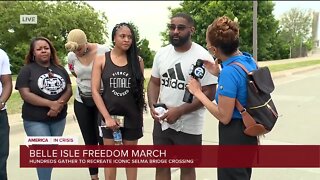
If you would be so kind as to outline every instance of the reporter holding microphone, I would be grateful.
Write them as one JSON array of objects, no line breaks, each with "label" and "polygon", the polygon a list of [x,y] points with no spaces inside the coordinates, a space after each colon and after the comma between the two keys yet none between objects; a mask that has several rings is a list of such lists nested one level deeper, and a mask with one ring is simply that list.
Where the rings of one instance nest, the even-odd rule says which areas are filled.
[{"label": "reporter holding microphone", "polygon": [[[241,69],[235,69],[239,67],[230,65],[232,62],[238,62],[242,64],[250,71],[257,68],[254,60],[250,54],[246,53],[242,53],[238,50],[239,44],[239,28],[236,22],[232,21],[228,17],[224,16],[216,19],[208,26],[206,34],[207,50],[221,61],[223,66],[221,72],[219,66],[217,59],[214,63],[206,61],[204,63],[206,70],[215,75],[219,75],[217,91],[215,97],[217,104],[214,103],[202,93],[199,82],[193,78],[189,80],[187,87],[192,94],[203,103],[203,104],[219,122],[219,145],[257,145],[258,143],[257,137],[245,135],[243,131],[244,127],[243,121],[240,113],[234,106],[237,98],[244,107],[246,103],[247,95],[246,73]],[[240,180],[248,180],[251,178],[252,168],[218,168],[218,180],[231,180],[235,179]]]}]

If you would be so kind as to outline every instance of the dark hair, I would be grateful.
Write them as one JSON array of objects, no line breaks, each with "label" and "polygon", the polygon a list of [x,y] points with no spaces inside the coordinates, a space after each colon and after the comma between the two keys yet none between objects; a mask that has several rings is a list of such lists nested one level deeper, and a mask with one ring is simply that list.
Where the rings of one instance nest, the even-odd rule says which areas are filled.
[{"label": "dark hair", "polygon": [[182,13],[178,13],[172,16],[171,19],[178,17],[180,17],[186,19],[189,24],[189,25],[194,26],[195,26],[195,21],[194,20],[189,14],[181,12]]},{"label": "dark hair", "polygon": [[218,48],[227,56],[229,56],[233,54],[238,49],[239,45],[239,28],[237,23],[231,20],[226,16],[222,16],[214,20],[212,24],[209,25],[207,30],[208,38],[209,42],[214,46]]},{"label": "dark hair", "polygon": [[135,100],[138,107],[141,112],[147,108],[145,101],[144,88],[144,77],[142,72],[141,71],[140,63],[139,62],[138,49],[137,47],[135,33],[133,29],[130,24],[126,23],[122,23],[118,24],[113,28],[112,33],[112,41],[114,44],[114,38],[118,29],[124,26],[129,28],[131,32],[132,36],[132,43],[130,47],[126,52],[128,61],[129,69],[131,71],[133,78],[132,85],[131,89],[132,89]]},{"label": "dark hair", "polygon": [[40,40],[46,41],[49,45],[50,49],[50,63],[56,65],[56,66],[60,66],[63,67],[60,64],[59,59],[57,55],[56,49],[54,47],[51,41],[48,39],[44,37],[36,37],[31,40],[29,51],[25,58],[25,64],[29,64],[35,62],[34,56],[33,52],[35,47],[35,43]]}]

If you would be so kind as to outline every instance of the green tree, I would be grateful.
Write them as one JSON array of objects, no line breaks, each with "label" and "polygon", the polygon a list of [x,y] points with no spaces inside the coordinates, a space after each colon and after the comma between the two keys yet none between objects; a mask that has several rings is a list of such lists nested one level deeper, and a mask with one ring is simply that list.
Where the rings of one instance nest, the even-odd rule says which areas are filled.
[{"label": "green tree", "polygon": [[311,11],[309,10],[305,10],[298,8],[293,8],[281,15],[280,24],[281,36],[284,42],[290,45],[291,53],[289,53],[291,57],[298,57],[303,56],[303,49],[311,50],[312,46],[313,46],[311,33],[312,21]]},{"label": "green tree", "polygon": [[[212,23],[215,18],[225,15],[232,19],[236,18],[237,16],[240,28],[240,50],[252,53],[252,30],[253,25],[252,21],[253,11],[253,5],[252,1],[183,1],[178,8],[173,9],[169,9],[172,15],[173,15],[179,12],[185,12],[190,14],[194,19],[196,23],[195,27],[196,31],[192,38],[196,42],[205,47],[206,44],[205,39],[205,35],[208,25]],[[284,45],[276,39],[278,27],[278,21],[274,17],[272,13],[275,4],[270,1],[259,1],[258,6],[258,60],[269,60],[279,58],[279,54],[275,53],[279,47],[273,47],[272,41],[277,41],[281,50]],[[162,34],[163,45],[168,44],[168,31],[160,33]]]},{"label": "green tree", "polygon": [[[43,36],[49,38],[53,43],[58,53],[58,55],[63,65],[66,63],[64,60],[67,53],[64,46],[69,31],[75,28],[79,28],[86,32],[89,43],[90,42],[104,43],[105,41],[104,37],[107,36],[107,30],[106,28],[107,18],[105,14],[101,12],[96,12],[91,6],[84,2],[66,1],[51,2],[41,1],[2,1],[0,4],[0,47],[6,51],[10,57],[11,69],[14,74],[18,73],[23,64],[23,60],[28,50],[31,39],[38,36]],[[31,24],[23,25],[19,23],[20,15],[26,15],[28,14],[37,15],[37,24]]]},{"label": "green tree", "polygon": [[140,56],[144,59],[144,64],[145,68],[151,68],[153,63],[153,60],[155,55],[155,51],[152,51],[149,47],[149,41],[147,39],[143,38],[144,39],[140,40],[139,45],[139,52]]},{"label": "green tree", "polygon": [[140,39],[140,35],[138,27],[132,22],[129,22],[129,23],[132,27],[134,31],[136,36],[136,40],[139,53],[139,54],[144,61],[144,64],[145,68],[151,68],[152,66],[153,60],[155,53],[155,52],[150,49],[149,46],[149,42],[146,38]]}]

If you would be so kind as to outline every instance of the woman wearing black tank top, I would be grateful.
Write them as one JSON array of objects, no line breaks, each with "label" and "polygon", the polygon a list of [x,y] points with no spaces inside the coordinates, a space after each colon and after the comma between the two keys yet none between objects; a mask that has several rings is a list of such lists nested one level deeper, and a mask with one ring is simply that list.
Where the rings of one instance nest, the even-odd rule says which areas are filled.
[{"label": "woman wearing black tank top", "polygon": [[[93,98],[101,114],[103,123],[105,123],[105,128],[102,128],[103,136],[105,145],[115,145],[113,134],[114,131],[120,129],[122,136],[122,141],[124,145],[137,145],[139,140],[143,135],[142,129],[143,123],[143,112],[146,108],[143,85],[144,83],[144,75],[143,77],[144,65],[143,60],[138,56],[135,35],[132,27],[126,23],[120,23],[113,28],[112,35],[112,39],[114,47],[111,51],[102,56],[98,56],[93,65],[92,76],[92,92]],[[116,180],[116,168],[105,168],[105,178],[109,180]],[[133,180],[137,179],[137,168],[126,168],[127,179]],[[114,115],[124,117],[124,121],[123,126],[119,124],[114,117]],[[101,96],[99,92],[101,79],[103,83],[104,91]]]}]

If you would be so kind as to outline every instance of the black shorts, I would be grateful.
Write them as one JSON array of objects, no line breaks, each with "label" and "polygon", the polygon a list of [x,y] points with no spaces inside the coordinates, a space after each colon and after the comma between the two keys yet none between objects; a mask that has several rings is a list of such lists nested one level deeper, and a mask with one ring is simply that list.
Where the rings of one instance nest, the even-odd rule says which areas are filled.
[{"label": "black shorts", "polygon": [[[140,139],[142,136],[143,138],[143,132],[142,128],[140,128],[134,129],[121,127],[120,129],[122,134],[122,139],[125,140],[132,141]],[[113,130],[112,130],[108,128],[102,128],[102,130],[103,138],[112,139],[113,139]]]},{"label": "black shorts", "polygon": [[153,138],[153,144],[156,145],[201,145],[202,143],[202,135],[195,135],[182,132],[177,132],[176,130],[169,128],[163,131],[162,131],[160,122],[154,121]]}]

